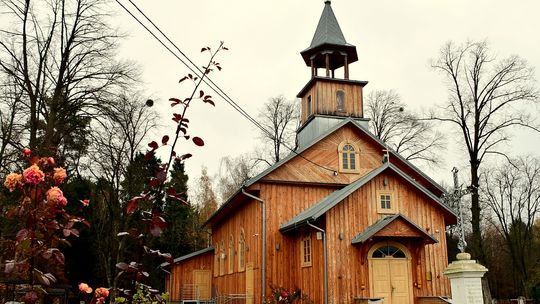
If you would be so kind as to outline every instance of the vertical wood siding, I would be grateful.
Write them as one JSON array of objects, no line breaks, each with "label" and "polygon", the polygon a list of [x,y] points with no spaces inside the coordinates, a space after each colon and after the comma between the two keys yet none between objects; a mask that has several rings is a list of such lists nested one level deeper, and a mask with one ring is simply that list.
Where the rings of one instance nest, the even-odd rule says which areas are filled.
[{"label": "vertical wood siding", "polygon": [[[301,120],[301,124],[307,121],[307,120],[311,114],[320,114],[340,116],[344,116],[363,117],[363,99],[362,86],[359,84],[330,82],[317,80],[302,98],[301,105],[302,111]],[[340,112],[337,109],[336,92],[339,90],[345,92],[344,111]],[[312,104],[312,112],[309,114],[307,110],[307,104],[308,96],[311,96]]]}]

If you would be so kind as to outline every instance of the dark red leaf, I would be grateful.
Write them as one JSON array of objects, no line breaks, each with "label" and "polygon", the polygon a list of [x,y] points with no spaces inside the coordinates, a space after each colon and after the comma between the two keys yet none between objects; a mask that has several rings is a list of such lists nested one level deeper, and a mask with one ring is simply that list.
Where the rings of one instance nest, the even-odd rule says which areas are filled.
[{"label": "dark red leaf", "polygon": [[187,135],[183,137],[187,140],[191,139],[190,138],[190,137],[191,136]]},{"label": "dark red leaf", "polygon": [[169,137],[170,136],[166,135],[162,137],[162,143],[163,145],[167,145],[169,138]]},{"label": "dark red leaf", "polygon": [[179,130],[183,132],[185,135],[187,131],[186,128],[179,128]]},{"label": "dark red leaf", "polygon": [[215,106],[215,104],[212,100],[208,99],[204,99],[206,100],[202,100],[206,103],[208,103],[212,105],[213,106]]},{"label": "dark red leaf", "polygon": [[27,238],[28,236],[29,231],[26,229],[22,229],[18,231],[16,235],[16,242],[19,243]]},{"label": "dark red leaf", "polygon": [[150,179],[148,184],[150,184],[148,185],[154,188],[158,187],[160,183],[158,179],[153,177],[153,178]]},{"label": "dark red leaf", "polygon": [[155,150],[156,148],[157,150],[159,146],[158,146],[157,142],[153,141],[147,145],[149,146],[149,147]]},{"label": "dark red leaf", "polygon": [[182,116],[180,114],[176,113],[174,113],[173,116],[172,120],[178,123],[182,118]]},{"label": "dark red leaf", "polygon": [[63,254],[63,253],[58,250],[55,250],[53,253],[55,259],[59,264],[64,265],[65,263],[65,258]]},{"label": "dark red leaf", "polygon": [[202,98],[204,95],[204,91],[200,90],[200,94],[199,98]]},{"label": "dark red leaf", "polygon": [[166,168],[164,167],[157,172],[156,177],[159,182],[165,182],[167,175]]},{"label": "dark red leaf", "polygon": [[135,198],[133,199],[132,199],[128,202],[126,210],[127,214],[131,214],[136,211],[136,210],[138,207],[139,199]]},{"label": "dark red leaf", "polygon": [[186,76],[182,78],[179,80],[179,83],[189,78]]},{"label": "dark red leaf", "polygon": [[194,143],[198,146],[204,146],[204,142],[203,139],[202,139],[199,137],[193,137],[193,139],[192,139]]},{"label": "dark red leaf", "polygon": [[123,262],[120,262],[116,264],[116,268],[117,268],[123,271],[127,270],[129,266],[127,263]]},{"label": "dark red leaf", "polygon": [[193,156],[191,155],[193,154],[187,153],[186,154],[179,156],[177,159],[180,161],[187,159]]},{"label": "dark red leaf", "polygon": [[176,193],[176,189],[173,187],[169,187],[167,190],[167,194],[170,195],[175,195]]},{"label": "dark red leaf", "polygon": [[230,50],[226,47],[222,47],[223,50]]},{"label": "dark red leaf", "polygon": [[145,160],[149,160],[155,153],[154,150],[150,150],[152,151],[147,152],[144,157]]},{"label": "dark red leaf", "polygon": [[168,100],[173,102],[173,104],[183,103],[182,102],[180,99],[176,98],[171,98]]},{"label": "dark red leaf", "polygon": [[205,47],[201,49],[201,52],[207,51],[209,49]]}]

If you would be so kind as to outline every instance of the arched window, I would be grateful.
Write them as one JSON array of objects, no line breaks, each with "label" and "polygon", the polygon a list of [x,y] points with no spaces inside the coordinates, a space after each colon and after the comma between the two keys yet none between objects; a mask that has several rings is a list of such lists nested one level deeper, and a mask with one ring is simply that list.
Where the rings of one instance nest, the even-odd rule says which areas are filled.
[{"label": "arched window", "polygon": [[220,243],[219,256],[219,275],[221,276],[225,274],[225,258],[226,258],[224,242],[222,239]]},{"label": "arched window", "polygon": [[244,271],[245,269],[245,255],[246,251],[245,234],[243,228],[241,228],[240,231],[238,255],[238,271]]},{"label": "arched window", "polygon": [[400,249],[397,247],[389,245],[383,245],[375,250],[372,254],[372,258],[406,258],[406,254]]},{"label": "arched window", "polygon": [[229,243],[228,262],[228,272],[229,274],[233,273],[234,269],[234,254],[235,256],[234,247],[234,238],[232,234],[229,237]]},{"label": "arched window", "polygon": [[216,243],[214,249],[214,266],[213,273],[214,277],[217,277],[219,274],[219,250],[218,243]]},{"label": "arched window", "polygon": [[340,144],[338,151],[339,153],[339,164],[340,172],[351,172],[355,173],[358,172],[358,151],[354,144],[348,142],[344,142]]},{"label": "arched window", "polygon": [[339,90],[337,91],[336,92],[336,110],[339,112],[345,112],[345,104],[344,106],[345,100],[345,95],[344,91]]}]

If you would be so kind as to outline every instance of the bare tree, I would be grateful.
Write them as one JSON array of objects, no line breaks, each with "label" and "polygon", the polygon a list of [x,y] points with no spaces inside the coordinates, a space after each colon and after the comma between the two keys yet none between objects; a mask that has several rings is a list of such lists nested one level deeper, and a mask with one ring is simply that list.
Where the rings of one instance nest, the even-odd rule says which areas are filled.
[{"label": "bare tree", "polygon": [[530,102],[537,102],[539,94],[535,88],[533,69],[524,60],[517,56],[512,56],[498,61],[490,52],[486,42],[468,42],[460,46],[449,41],[441,50],[439,58],[433,61],[432,65],[434,69],[441,72],[445,79],[449,92],[448,102],[432,113],[431,118],[437,121],[448,122],[461,137],[460,141],[467,150],[470,164],[470,180],[472,189],[471,202],[472,240],[471,244],[472,254],[482,262],[485,262],[480,225],[480,209],[478,189],[480,185],[479,172],[482,162],[487,155],[501,154],[501,143],[510,140],[506,131],[513,127],[520,126],[537,129],[530,117],[528,112],[519,110],[519,106],[524,106]]},{"label": "bare tree", "polygon": [[235,157],[229,156],[223,157],[220,161],[220,169],[218,175],[218,190],[220,195],[221,201],[225,201],[231,197],[245,182],[260,172],[260,159],[247,153]]},{"label": "bare tree", "polygon": [[292,101],[288,101],[283,96],[279,96],[270,99],[265,103],[263,107],[259,112],[259,123],[263,126],[266,131],[260,131],[260,137],[262,141],[273,149],[269,159],[261,159],[271,165],[277,162],[286,154],[288,150],[285,146],[286,145],[290,148],[294,147],[295,136],[296,127],[298,126],[299,114],[298,106]]},{"label": "bare tree", "polygon": [[6,81],[0,91],[0,173],[5,173],[12,172],[14,169],[22,148],[20,144],[22,140],[21,136],[25,127],[24,123],[21,123],[22,110],[21,103],[21,98],[22,94],[20,88]]},{"label": "bare tree", "polygon": [[[125,231],[126,222],[123,216],[123,210],[126,201],[141,192],[134,193],[136,188],[132,183],[144,184],[144,181],[140,181],[140,176],[133,177],[134,171],[127,168],[136,161],[136,154],[144,149],[142,142],[156,126],[157,116],[156,112],[146,106],[143,98],[137,93],[121,96],[119,101],[104,109],[100,119],[94,120],[91,144],[87,158],[88,167],[82,168],[96,180],[97,200],[95,205],[94,222],[92,228],[96,234],[97,240],[96,245],[98,254],[102,262],[109,286],[115,286],[116,263],[121,260],[122,248],[123,244],[116,235],[121,231]],[[144,170],[140,167],[138,171]]]},{"label": "bare tree", "polygon": [[391,148],[408,160],[425,163],[429,165],[436,165],[441,163],[441,158],[439,153],[444,147],[444,137],[442,133],[438,132],[430,122],[423,120],[415,114],[406,111],[406,106],[401,100],[399,94],[392,90],[379,90],[371,92],[366,99],[365,115],[370,118],[369,125],[372,133],[383,141]]},{"label": "bare tree", "polygon": [[40,154],[56,154],[62,145],[66,146],[78,144],[73,150],[85,145],[81,142],[88,128],[90,120],[101,106],[109,102],[126,82],[132,78],[134,73],[128,63],[119,63],[114,59],[118,35],[106,23],[108,16],[105,0],[77,0],[73,1],[57,0],[33,1],[1,0],[3,8],[2,17],[11,20],[11,28],[0,32],[0,72],[13,81],[21,90],[23,94],[20,99],[28,116],[27,138],[29,147]]},{"label": "bare tree", "polygon": [[527,288],[530,282],[534,267],[539,257],[536,250],[533,250],[534,231],[535,220],[540,212],[540,159],[529,157],[519,159],[495,168],[490,168],[489,173],[482,175],[481,197],[485,200],[494,215],[494,225],[505,241],[511,259],[514,272],[515,286],[520,293],[528,293]]}]

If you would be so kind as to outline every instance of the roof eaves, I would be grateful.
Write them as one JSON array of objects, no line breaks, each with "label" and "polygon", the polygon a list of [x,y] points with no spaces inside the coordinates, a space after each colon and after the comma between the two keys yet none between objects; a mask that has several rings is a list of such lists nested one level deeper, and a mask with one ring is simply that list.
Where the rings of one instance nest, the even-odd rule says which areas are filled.
[{"label": "roof eaves", "polygon": [[245,182],[245,187],[248,187],[252,185],[263,177],[267,175],[282,165],[305,151],[330,134],[340,128],[344,125],[350,122],[353,122],[354,120],[350,118],[346,118],[344,121],[337,124],[318,137],[313,139],[311,142],[295,152],[292,152],[287,156],[281,160],[277,163],[268,168],[254,177]]},{"label": "roof eaves", "polygon": [[339,190],[335,191],[314,205],[298,214],[286,223],[282,224],[280,227],[280,232],[287,232],[301,226],[310,220],[316,220],[321,216],[356,190],[368,182],[373,178],[388,168],[388,164],[384,164],[368,173],[363,177],[348,185]]},{"label": "roof eaves", "polygon": [[439,205],[452,214],[452,215],[457,216],[456,212],[442,202],[442,200],[417,182],[394,165],[390,163],[389,167],[395,172],[403,178],[414,186],[423,193],[439,204]]},{"label": "roof eaves", "polygon": [[402,156],[397,152],[391,148],[387,146],[384,142],[374,135],[371,132],[355,121],[353,121],[357,127],[361,128],[370,137],[381,145],[387,148],[393,155],[397,157],[406,164],[428,181],[444,193],[448,193],[447,192],[444,188],[415,166],[409,161]]},{"label": "roof eaves", "polygon": [[401,218],[425,235],[434,242],[436,243],[440,242],[436,238],[402,214],[396,214],[394,215],[386,216],[367,228],[362,232],[357,235],[351,240],[351,244],[363,243],[385,227],[391,223],[398,218]]},{"label": "roof eaves", "polygon": [[[195,257],[214,250],[214,246],[210,246],[203,249],[190,253],[180,257],[174,259],[173,262],[175,264],[184,260],[191,259],[189,258]],[[160,267],[166,267],[170,265],[170,263],[166,262],[161,264],[160,263]]]}]

